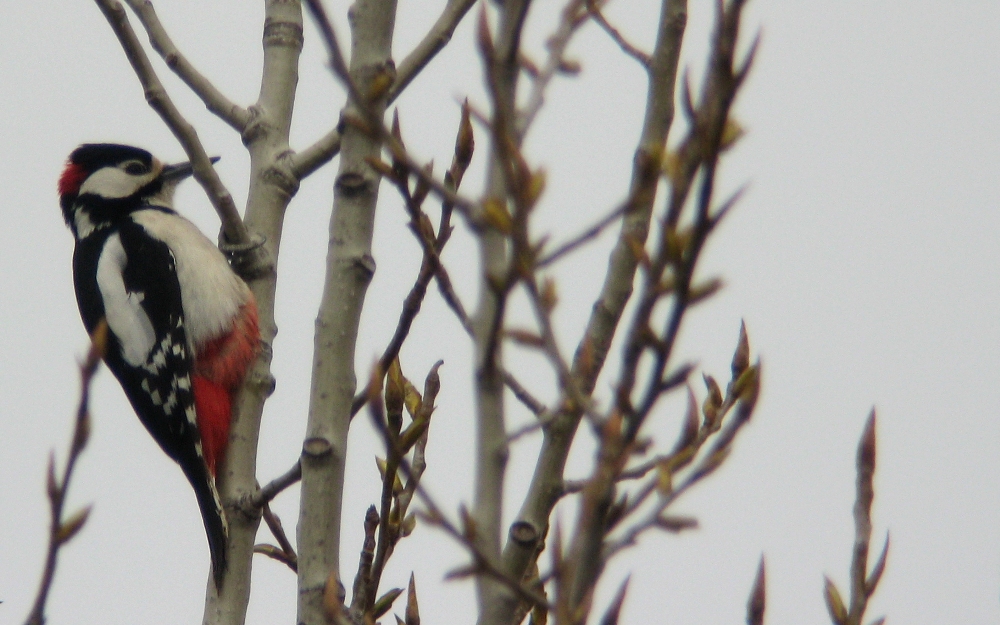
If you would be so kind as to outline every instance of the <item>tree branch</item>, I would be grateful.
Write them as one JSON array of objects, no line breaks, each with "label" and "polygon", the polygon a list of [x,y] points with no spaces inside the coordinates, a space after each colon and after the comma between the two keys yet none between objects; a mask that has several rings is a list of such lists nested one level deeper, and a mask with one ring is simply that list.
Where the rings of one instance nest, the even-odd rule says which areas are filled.
[{"label": "tree branch", "polygon": [[252,498],[251,502],[254,507],[261,508],[266,505],[271,501],[281,492],[292,485],[298,482],[301,478],[301,459],[299,459],[286,473],[274,479],[254,494]]},{"label": "tree branch", "polygon": [[597,4],[592,0],[587,0],[587,9],[590,15],[599,25],[619,46],[624,53],[638,61],[642,66],[648,70],[650,65],[651,59],[649,55],[637,48],[627,41],[621,33],[607,21]]},{"label": "tree branch", "polygon": [[196,70],[183,54],[178,50],[159,20],[151,0],[125,0],[138,17],[148,35],[150,43],[167,65],[204,103],[208,110],[227,123],[238,132],[242,132],[251,119],[250,112],[231,101],[214,86],[206,77]]},{"label": "tree branch", "polygon": [[[501,341],[507,294],[510,287],[511,259],[507,249],[508,237],[501,227],[485,227],[478,234],[481,270],[480,301],[472,321],[475,348],[476,452],[475,490],[471,516],[476,523],[472,540],[487,566],[502,570],[500,557],[503,484],[508,454],[504,407],[504,389]],[[506,215],[508,200],[517,196],[513,174],[513,154],[520,142],[514,127],[520,37],[530,0],[508,0],[502,5],[495,42],[491,37],[484,7],[479,20],[479,45],[493,110],[491,146],[487,168],[486,201],[482,210],[484,217]],[[518,603],[518,595],[492,577],[480,576],[476,579],[480,625],[499,625],[507,623]],[[524,576],[521,571],[503,577],[518,581]],[[522,223],[528,217],[521,214]]]},{"label": "tree branch", "polygon": [[306,149],[291,156],[292,161],[290,167],[294,175],[300,180],[305,178],[334,158],[340,152],[341,135],[338,129],[334,128],[312,145]]},{"label": "tree branch", "polygon": [[419,44],[398,64],[396,77],[389,91],[388,102],[393,102],[419,73],[450,40],[456,28],[462,19],[475,2],[475,0],[448,0],[442,13]]},{"label": "tree branch", "polygon": [[[396,76],[389,90],[387,98],[388,103],[394,102],[410,83],[449,42],[454,31],[475,0],[449,0],[442,13],[423,39],[397,67]],[[335,127],[314,144],[293,157],[292,169],[300,180],[308,176],[339,153],[341,135]]]},{"label": "tree branch", "polygon": [[[288,169],[289,132],[298,76],[298,65],[302,44],[302,15],[299,3],[279,0],[265,0],[262,26],[263,62],[259,99],[250,109],[252,118],[242,131],[241,138],[250,155],[250,177],[245,223],[259,245],[243,257],[257,266],[257,270],[244,273],[257,302],[263,348],[250,375],[237,396],[228,450],[220,477],[220,494],[227,509],[244,510],[246,502],[257,493],[256,464],[260,424],[264,403],[275,387],[270,368],[272,343],[277,330],[274,318],[277,259],[279,255],[285,211],[298,186],[298,179]],[[209,586],[204,615],[204,625],[243,625],[250,596],[252,556],[261,515],[258,508],[251,514],[230,514],[230,569],[221,594]],[[240,260],[238,256],[233,263],[238,267]]]},{"label": "tree branch", "polygon": [[562,18],[557,30],[548,40],[547,46],[549,53],[545,63],[534,77],[532,88],[526,102],[517,119],[517,130],[520,137],[525,136],[544,102],[544,94],[550,81],[564,64],[564,55],[570,41],[577,30],[584,22],[588,15],[585,10],[586,0],[570,0],[565,6],[562,12]]},{"label": "tree branch", "polygon": [[[603,286],[574,357],[572,374],[579,380],[580,391],[590,394],[602,369],[623,312],[632,292],[632,286],[639,261],[634,250],[645,245],[660,175],[660,160],[673,117],[676,70],[686,23],[686,0],[663,0],[656,42],[650,66],[646,113],[633,167],[631,184],[619,238],[611,254]],[[565,462],[583,411],[578,410],[559,412],[546,431],[530,486],[517,518],[519,522],[528,523],[544,535],[552,508],[561,495]],[[535,557],[534,551],[509,540],[504,550],[504,567],[508,574],[515,575],[526,570]],[[570,23],[563,27],[564,38],[569,30]]]},{"label": "tree branch", "polygon": [[108,327],[103,319],[98,325],[91,338],[91,346],[85,359],[80,365],[81,391],[75,418],[73,434],[61,481],[56,478],[55,458],[54,451],[50,456],[47,477],[47,491],[50,507],[50,531],[45,563],[38,591],[31,610],[24,625],[45,625],[45,608],[54,578],[60,548],[75,536],[86,522],[91,508],[88,506],[78,511],[68,519],[63,520],[63,510],[77,460],[88,442],[92,425],[89,408],[90,385],[105,353]]},{"label": "tree branch", "polygon": [[147,102],[159,115],[181,144],[192,164],[195,178],[204,189],[220,218],[226,238],[231,243],[243,244],[250,243],[250,238],[230,194],[215,171],[194,127],[186,121],[167,94],[129,22],[125,10],[117,0],[95,0],[118,38],[143,88]]},{"label": "tree branch", "polygon": [[[351,124],[345,124],[341,141],[340,168],[336,178],[325,283],[316,328],[313,379],[303,461],[302,491],[299,522],[299,598],[298,621],[307,625],[325,625],[324,591],[332,579],[340,580],[339,557],[341,514],[351,404],[356,386],[354,362],[358,325],[366,291],[376,266],[370,252],[380,177],[369,164],[369,159],[379,159],[380,141]],[[396,6],[395,0],[358,0],[352,8],[352,54],[349,69],[346,65],[324,9],[318,0],[306,3],[320,27],[336,74],[346,83],[350,97],[343,116],[360,115],[380,123],[385,109],[385,90],[376,87],[391,76],[391,48]]]}]

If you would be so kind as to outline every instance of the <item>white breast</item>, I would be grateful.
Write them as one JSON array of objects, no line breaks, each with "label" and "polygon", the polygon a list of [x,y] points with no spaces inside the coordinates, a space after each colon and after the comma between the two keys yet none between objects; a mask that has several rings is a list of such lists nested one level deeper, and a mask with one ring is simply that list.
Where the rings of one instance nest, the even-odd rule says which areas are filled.
[{"label": "white breast", "polygon": [[152,236],[166,244],[174,255],[178,279],[180,283],[185,325],[193,349],[230,331],[233,320],[242,306],[250,297],[249,288],[232,270],[222,253],[194,224],[182,217],[156,210],[141,210],[132,214],[133,220],[140,225]]}]

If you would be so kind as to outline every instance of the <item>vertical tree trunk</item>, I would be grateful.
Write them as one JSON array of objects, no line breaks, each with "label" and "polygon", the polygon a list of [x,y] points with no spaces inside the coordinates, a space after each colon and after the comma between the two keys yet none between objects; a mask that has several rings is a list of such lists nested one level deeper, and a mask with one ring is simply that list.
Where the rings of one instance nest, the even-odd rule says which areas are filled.
[{"label": "vertical tree trunk", "polygon": [[[322,596],[328,580],[340,580],[339,559],[342,503],[350,409],[356,386],[354,359],[358,325],[366,291],[376,267],[370,251],[380,178],[364,159],[379,157],[380,143],[351,123],[344,123],[340,165],[335,184],[325,285],[316,326],[313,378],[307,429],[302,458],[302,492],[298,532],[299,556],[299,591],[298,622],[308,625],[327,625]],[[375,78],[392,72],[391,49],[396,0],[359,0],[351,9],[352,44],[350,68],[352,79],[361,94],[369,94]],[[385,93],[366,104],[380,120],[385,109]],[[344,116],[361,120],[357,103],[350,102]]]}]

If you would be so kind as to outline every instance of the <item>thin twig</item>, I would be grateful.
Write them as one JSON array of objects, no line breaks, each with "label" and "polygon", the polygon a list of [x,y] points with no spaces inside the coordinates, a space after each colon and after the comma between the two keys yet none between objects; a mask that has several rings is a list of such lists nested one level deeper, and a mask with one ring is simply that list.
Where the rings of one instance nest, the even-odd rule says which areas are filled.
[{"label": "thin twig", "polygon": [[616,223],[631,206],[631,202],[626,202],[581,233],[561,245],[538,260],[536,264],[536,268],[543,268],[554,263],[598,236],[608,227]]},{"label": "thin twig", "polygon": [[151,0],[125,0],[138,17],[146,31],[153,49],[161,56],[167,65],[203,102],[208,110],[227,123],[238,132],[242,133],[252,118],[249,111],[231,101],[214,86],[206,77],[196,70],[183,54],[176,47],[157,16]]},{"label": "thin twig", "polygon": [[288,471],[270,482],[254,494],[251,501],[254,507],[259,508],[266,505],[285,489],[298,482],[301,478],[302,471],[301,466],[300,458]]},{"label": "thin twig", "polygon": [[293,560],[279,547],[268,544],[258,544],[253,547],[253,553],[264,555],[288,566],[293,572],[297,572],[297,560]]},{"label": "thin twig", "polygon": [[24,625],[45,625],[44,612],[53,581],[60,548],[75,536],[86,522],[90,511],[89,505],[63,520],[63,510],[76,463],[88,441],[91,429],[91,419],[89,411],[89,401],[90,385],[105,352],[107,340],[107,324],[102,319],[91,336],[91,346],[85,359],[80,365],[81,391],[75,417],[74,430],[61,480],[56,480],[54,451],[50,456],[47,477],[47,491],[50,508],[50,520],[49,539],[41,581],[32,609]]},{"label": "thin twig", "polygon": [[436,54],[448,44],[455,29],[476,0],[449,0],[441,14],[420,43],[398,64],[396,77],[388,93],[388,101],[393,102],[428,63],[433,59]]},{"label": "thin twig", "polygon": [[507,441],[508,445],[518,440],[523,437],[531,434],[537,431],[542,430],[552,422],[557,414],[553,412],[546,411],[537,415],[538,419],[533,422],[516,429],[507,434]]},{"label": "thin twig", "polygon": [[473,216],[476,203],[458,195],[443,183],[429,174],[413,158],[409,156],[401,142],[395,139],[379,117],[375,115],[351,77],[335,32],[320,0],[306,0],[306,4],[316,21],[328,50],[331,69],[347,90],[351,100],[355,103],[363,118],[359,120],[346,112],[343,118],[343,123],[350,123],[375,136],[389,149],[395,159],[405,165],[409,172],[428,185],[437,196],[458,208],[471,223],[475,223]]},{"label": "thin twig", "polygon": [[754,583],[747,604],[747,625],[764,625],[764,617],[766,606],[766,584],[765,561],[762,555],[758,568]]},{"label": "thin twig", "polygon": [[[385,372],[390,364],[397,356],[420,309],[430,283],[442,268],[440,256],[449,238],[452,227],[450,222],[451,206],[447,201],[443,202],[438,233],[434,235],[429,219],[423,210],[422,203],[426,196],[418,191],[419,197],[415,197],[409,190],[409,179],[405,170],[398,175],[398,168],[394,167],[389,177],[403,198],[411,219],[410,228],[423,249],[423,256],[418,275],[409,293],[404,300],[403,306],[396,328],[377,365],[378,372]],[[457,192],[473,154],[474,142],[468,117],[468,106],[464,105],[457,135],[455,151],[451,166],[445,178],[445,185]],[[352,418],[358,412],[370,395],[375,379],[371,379],[364,389],[355,396],[351,409]],[[399,129],[398,114],[394,119],[394,129]]]},{"label": "thin twig", "polygon": [[[592,392],[603,367],[632,291],[640,259],[635,253],[645,245],[658,184],[661,178],[661,159],[667,135],[673,121],[675,77],[686,21],[686,0],[662,0],[656,40],[650,69],[645,118],[633,165],[629,194],[630,204],[623,218],[621,232],[610,257],[604,283],[574,357],[573,372],[580,382],[580,388]],[[548,429],[530,486],[517,517],[518,522],[528,523],[544,532],[548,526],[551,512],[559,498],[566,463],[583,411],[558,411],[552,428]],[[537,558],[535,551],[508,539],[504,552],[505,570],[512,575],[523,574]],[[574,16],[566,9],[561,29],[546,67],[554,72],[572,33]],[[522,128],[528,128],[533,107],[540,107],[545,84],[537,84],[523,114]]]},{"label": "thin twig", "polygon": [[547,406],[535,397],[511,374],[507,371],[503,371],[504,384],[511,390],[515,397],[533,413],[538,417],[540,417],[548,412]]},{"label": "thin twig", "polygon": [[560,24],[557,30],[548,40],[547,46],[549,54],[544,64],[534,79],[533,84],[526,103],[520,112],[517,122],[517,131],[519,136],[523,138],[527,133],[531,125],[544,102],[544,95],[550,81],[565,63],[564,56],[566,50],[572,37],[585,20],[580,17],[587,15],[584,8],[586,0],[570,0],[564,7]]},{"label": "thin twig", "polygon": [[272,512],[268,504],[265,503],[262,511],[265,522],[275,538],[287,559],[288,564],[292,570],[297,572],[297,556],[295,551],[284,531],[280,520],[278,516]]},{"label": "thin twig", "polygon": [[[422,40],[406,58],[398,65],[394,81],[387,95],[387,103],[393,102],[409,84],[448,43],[455,29],[469,9],[474,4],[474,0],[449,0],[441,15]],[[335,127],[310,147],[293,156],[292,170],[301,180],[337,155],[340,147],[340,132]]]},{"label": "thin twig", "polygon": [[601,11],[599,6],[592,0],[587,0],[587,9],[592,19],[617,43],[624,53],[638,61],[644,68],[648,69],[650,65],[651,61],[650,55],[637,48],[625,39],[623,35],[613,26],[608,22]]},{"label": "thin twig", "polygon": [[304,179],[335,157],[340,152],[341,136],[339,129],[334,128],[312,145],[291,157],[291,171],[300,180]]},{"label": "thin twig", "polygon": [[[630,469],[621,472],[616,478],[618,482],[642,479],[652,470],[661,464],[669,456],[659,455]],[[589,480],[584,479],[582,480],[566,480],[562,491],[566,494],[570,494],[581,492],[587,484]]]},{"label": "thin twig", "polygon": [[[472,537],[459,530],[457,526],[447,518],[434,499],[420,483],[418,469],[405,458],[401,457],[398,468],[407,478],[407,488],[411,488],[428,510],[424,513],[418,513],[428,522],[441,528],[468,550],[474,561],[473,570],[468,570],[468,574],[481,573],[499,581],[521,598],[546,609],[551,609],[545,598],[522,584],[508,577],[499,569],[488,562],[484,555],[476,546]],[[384,419],[374,407],[370,405],[372,422],[378,432],[389,444],[393,444],[391,435],[388,430]]]}]

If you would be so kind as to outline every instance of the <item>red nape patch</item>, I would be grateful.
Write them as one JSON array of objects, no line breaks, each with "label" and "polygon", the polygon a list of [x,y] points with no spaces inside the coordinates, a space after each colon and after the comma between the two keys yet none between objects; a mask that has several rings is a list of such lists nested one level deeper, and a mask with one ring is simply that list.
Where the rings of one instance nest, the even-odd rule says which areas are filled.
[{"label": "red nape patch", "polygon": [[211,473],[215,477],[217,464],[221,461],[227,448],[231,417],[231,397],[228,389],[195,373],[192,378],[198,427],[200,433],[204,458]]},{"label": "red nape patch", "polygon": [[87,176],[87,172],[81,165],[69,162],[61,174],[58,184],[58,191],[61,196],[77,194],[83,182]]}]

